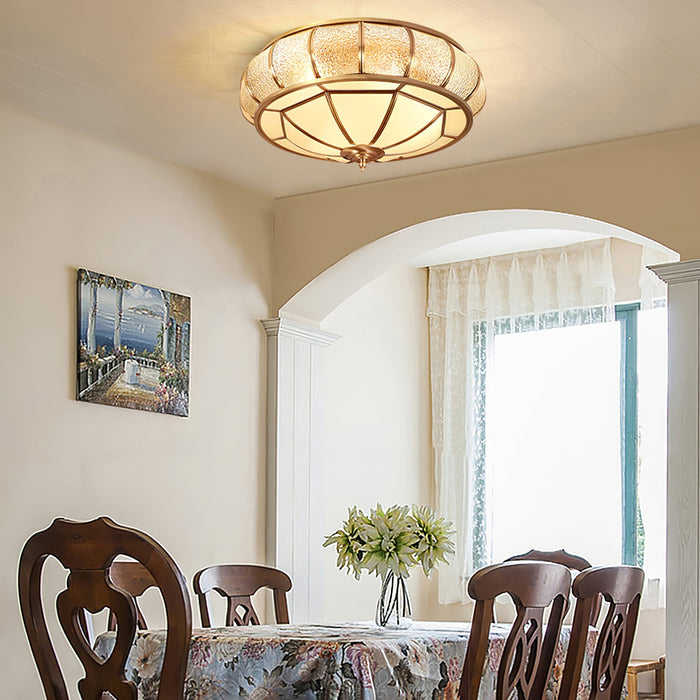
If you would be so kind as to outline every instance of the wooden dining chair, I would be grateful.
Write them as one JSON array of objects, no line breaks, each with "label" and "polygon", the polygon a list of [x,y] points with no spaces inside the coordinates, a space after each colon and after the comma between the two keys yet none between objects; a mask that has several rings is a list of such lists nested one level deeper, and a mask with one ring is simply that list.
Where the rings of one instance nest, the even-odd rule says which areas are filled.
[{"label": "wooden dining chair", "polygon": [[[129,561],[112,562],[109,571],[109,577],[113,584],[133,596],[137,614],[137,626],[139,630],[147,630],[148,626],[138,603],[138,598],[144,594],[147,590],[153,587],[158,588],[158,583],[149,570],[141,562]],[[108,624],[108,630],[113,632],[116,628],[116,618],[112,612]]]},{"label": "wooden dining chair", "polygon": [[[557,563],[567,567],[572,570],[579,572],[592,567],[591,563],[585,558],[579,555],[575,555],[568,552],[564,549],[554,550],[540,550],[532,549],[527,552],[509,557],[506,561],[543,561]],[[602,597],[599,597],[591,610],[590,624],[596,627],[600,613],[602,602]]]},{"label": "wooden dining chair", "polygon": [[527,552],[509,557],[504,561],[546,561],[560,564],[574,570],[582,571],[592,566],[590,562],[585,558],[581,556],[572,554],[563,549],[555,550],[540,550],[532,549]]},{"label": "wooden dining chair", "polygon": [[252,603],[252,596],[261,588],[272,589],[276,622],[280,624],[289,624],[289,617],[286,594],[292,587],[291,579],[285,572],[271,567],[257,565],[229,564],[208,567],[196,573],[193,582],[194,589],[198,598],[202,627],[211,627],[211,612],[207,595],[213,590],[227,599],[225,626],[246,625],[259,625],[260,621]]},{"label": "wooden dining chair", "polygon": [[[130,594],[134,599],[137,615],[137,629],[145,631],[148,627],[137,599],[152,587],[158,588],[158,584],[148,569],[139,562],[131,561],[120,561],[112,563],[109,569],[109,577],[114,585]],[[87,638],[94,644],[94,636],[91,622],[88,622],[88,617],[85,610],[81,610],[79,614],[79,623]],[[115,613],[111,612],[108,618],[107,631],[116,631],[117,623]]]},{"label": "wooden dining chair", "polygon": [[[120,525],[103,516],[88,523],[57,519],[46,529],[31,536],[24,546],[19,563],[19,597],[23,621],[47,700],[69,700],[66,683],[48,631],[42,603],[42,571],[47,558],[53,555],[69,572],[65,589],[57,596],[56,607],[61,627],[84,668],[85,676],[78,683],[79,695],[85,700],[96,700],[108,692],[120,700],[137,700],[137,686],[125,677],[125,668],[136,634],[138,623],[137,609],[133,595],[113,583],[109,576],[110,565],[117,556],[125,555],[142,563],[153,576],[163,596],[167,621],[164,657],[157,700],[183,700],[185,675],[191,634],[191,609],[185,580],[175,562],[157,542],[142,532]],[[82,611],[95,614],[106,608],[115,615],[117,624],[114,650],[106,660],[100,659],[95,653],[80,621]]]},{"label": "wooden dining chair", "polygon": [[[495,598],[504,593],[509,594],[516,608],[516,617],[506,640],[497,673],[496,700],[509,700],[514,692],[517,700],[542,700],[545,691],[569,598],[571,579],[569,568],[555,563],[536,561],[515,561],[490,566],[476,572],[468,582],[468,594],[475,602],[471,629],[459,691],[460,700],[477,700],[489,642],[489,635]],[[545,610],[549,610],[548,623],[544,622]]]},{"label": "wooden dining chair", "polygon": [[588,700],[619,700],[622,692],[636,627],[642,590],[644,582],[644,573],[641,568],[628,566],[590,568],[579,574],[573,582],[572,589],[576,605],[570,640],[559,692],[559,700],[576,700],[588,635],[588,624],[592,607],[601,595],[608,604],[608,609],[599,633],[592,664],[591,691]]}]

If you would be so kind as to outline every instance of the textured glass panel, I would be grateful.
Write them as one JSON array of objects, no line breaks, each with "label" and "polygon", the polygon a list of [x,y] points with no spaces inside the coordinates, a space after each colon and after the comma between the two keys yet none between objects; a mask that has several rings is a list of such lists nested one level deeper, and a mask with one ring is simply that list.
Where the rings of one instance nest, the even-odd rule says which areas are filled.
[{"label": "textured glass panel", "polygon": [[358,22],[353,24],[334,25],[315,28],[312,33],[311,45],[312,49],[312,56],[320,77],[359,73],[359,53],[360,47]]},{"label": "textured glass panel", "polygon": [[310,29],[281,39],[272,47],[272,64],[275,75],[282,85],[286,87],[303,82],[311,81],[315,78],[308,49]]},{"label": "textured glass panel", "polygon": [[389,121],[377,142],[377,146],[386,150],[387,147],[409,138],[428,125],[437,116],[442,114],[441,110],[425,105],[399,93]]},{"label": "textured glass panel", "polygon": [[337,114],[351,138],[353,144],[369,145],[380,126],[391,103],[392,95],[380,93],[358,94],[334,93],[331,97]]},{"label": "textured glass panel", "polygon": [[246,119],[252,123],[254,120],[254,114],[258,104],[252,97],[249,92],[245,83],[245,79],[241,80],[240,102],[242,111]]},{"label": "textured glass panel", "polygon": [[473,115],[475,115],[482,109],[486,99],[486,91],[483,79],[480,79],[480,81],[472,96],[468,99],[468,104],[472,111]]},{"label": "textured glass panel", "polygon": [[274,143],[294,153],[306,156],[315,157],[320,157],[306,150],[301,148],[293,143],[287,139],[282,139]]},{"label": "textured glass panel", "polygon": [[317,140],[312,138],[297,128],[288,118],[285,123],[285,132],[288,139],[293,143],[303,149],[325,156],[330,155],[339,155],[339,149],[324,144]]},{"label": "textured glass panel", "polygon": [[278,139],[283,137],[284,133],[282,125],[282,115],[278,112],[265,111],[261,116],[260,121],[260,127],[265,134],[272,140]]},{"label": "textured glass panel", "polygon": [[289,119],[293,121],[298,127],[313,134],[319,139],[336,146],[339,150],[349,145],[348,141],[343,135],[331,111],[325,95],[320,95],[319,97],[298,107],[290,108],[286,113]]},{"label": "textured glass panel", "polygon": [[461,135],[467,125],[467,118],[464,112],[459,108],[446,111],[445,128],[445,135],[457,138]]},{"label": "textured glass panel", "polygon": [[455,107],[455,100],[441,93],[423,88],[410,85],[406,85],[400,92],[412,95],[437,107],[448,109]]},{"label": "textured glass panel", "polygon": [[324,92],[319,87],[315,86],[311,86],[304,88],[299,88],[274,99],[272,103],[268,106],[273,109],[280,110],[288,108],[296,104],[304,101],[316,95],[320,95]]},{"label": "textured glass panel", "polygon": [[269,48],[252,59],[246,70],[245,77],[247,83],[253,95],[258,101],[262,101],[275,92],[279,90],[279,86],[275,82],[269,69],[268,60],[270,50]]},{"label": "textured glass panel", "polygon": [[363,60],[363,73],[372,74],[380,74],[404,76],[410,56],[410,42],[409,35],[406,29],[400,26],[364,23]]},{"label": "textured glass panel", "polygon": [[441,86],[451,68],[452,54],[449,44],[442,39],[414,30],[415,52],[411,66],[409,76],[422,81]]},{"label": "textured glass panel", "polygon": [[287,139],[282,139],[274,143],[294,153],[323,160],[328,160],[343,163],[349,162],[340,156],[337,157],[317,155],[306,150],[294,144]]},{"label": "textured glass panel", "polygon": [[368,79],[366,80],[360,80],[331,82],[323,83],[324,87],[330,91],[338,92],[343,91],[360,91],[364,92],[373,91],[381,91],[392,92],[401,86],[399,83],[389,82]]},{"label": "textured glass panel", "polygon": [[391,154],[406,153],[431,147],[436,142],[442,138],[442,119],[438,119],[430,126],[407,141],[390,148],[385,149],[387,153]]},{"label": "textured glass panel", "polygon": [[475,61],[465,53],[455,50],[456,56],[455,67],[449,80],[445,88],[466,99],[474,89],[477,84],[479,77],[479,68]]}]

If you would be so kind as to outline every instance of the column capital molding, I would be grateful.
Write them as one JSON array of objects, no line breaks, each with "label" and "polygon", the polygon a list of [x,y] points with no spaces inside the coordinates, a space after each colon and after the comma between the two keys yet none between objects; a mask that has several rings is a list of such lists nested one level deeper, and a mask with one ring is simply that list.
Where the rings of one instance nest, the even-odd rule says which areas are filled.
[{"label": "column capital molding", "polygon": [[700,260],[696,259],[692,260],[666,263],[649,266],[649,269],[668,285],[694,281],[700,281]]},{"label": "column capital molding", "polygon": [[289,337],[305,341],[313,345],[324,347],[330,345],[341,336],[324,331],[317,326],[310,323],[306,323],[296,320],[278,317],[270,319],[260,320],[268,337]]}]

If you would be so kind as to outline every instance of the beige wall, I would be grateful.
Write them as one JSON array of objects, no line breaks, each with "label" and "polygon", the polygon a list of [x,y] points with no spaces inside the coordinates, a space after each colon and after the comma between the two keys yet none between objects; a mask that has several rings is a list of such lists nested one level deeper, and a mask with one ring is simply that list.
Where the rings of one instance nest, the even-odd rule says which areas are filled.
[{"label": "beige wall", "polygon": [[[352,251],[383,236],[416,223],[463,212],[498,209],[537,209],[575,214],[612,223],[658,241],[679,252],[684,259],[700,258],[700,158],[700,127],[417,176],[276,200],[273,303],[276,310],[314,277]],[[401,163],[375,165],[395,174]],[[479,138],[476,130],[467,138]]]},{"label": "beige wall", "polygon": [[[151,533],[171,552],[189,580],[198,567],[220,561],[264,562],[264,337],[257,319],[268,316],[271,281],[271,201],[201,174],[125,150],[12,111],[0,110],[0,239],[2,319],[2,468],[0,560],[0,652],[5,698],[34,700],[42,694],[22,628],[16,598],[16,564],[21,547],[28,534],[47,526],[56,515],[84,519],[104,514]],[[74,401],[76,339],[76,269],[80,265],[192,296],[191,409],[188,419]]]},{"label": "beige wall", "polygon": [[[386,506],[394,504],[431,503],[432,495],[427,321],[425,311],[427,274],[425,270],[398,266],[363,288],[338,307],[327,319],[324,328],[341,336],[334,344],[323,351],[323,452],[324,534],[329,534],[341,526],[349,507],[355,505],[367,510],[379,502]],[[365,574],[359,582],[336,569],[334,549],[328,547],[324,552],[324,613],[328,621],[372,619],[380,585],[376,579]],[[409,581],[417,618],[429,619],[425,577],[417,573]]]}]

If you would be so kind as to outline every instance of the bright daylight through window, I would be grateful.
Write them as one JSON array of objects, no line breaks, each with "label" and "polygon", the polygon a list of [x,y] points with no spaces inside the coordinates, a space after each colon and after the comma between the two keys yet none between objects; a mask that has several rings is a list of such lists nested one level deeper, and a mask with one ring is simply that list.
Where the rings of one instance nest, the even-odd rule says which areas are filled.
[{"label": "bright daylight through window", "polygon": [[564,549],[597,565],[640,564],[646,573],[643,607],[664,607],[667,328],[664,292],[647,268],[652,252],[635,244],[612,244],[611,239],[593,239],[568,246],[469,260],[429,268],[428,310],[430,329],[432,414],[439,511],[455,523],[458,568],[440,574],[441,603],[464,601],[464,584],[476,569],[527,551]]},{"label": "bright daylight through window", "polygon": [[[486,499],[490,520],[492,561],[499,561],[537,545],[541,549],[565,548],[601,565],[626,563],[643,565],[649,578],[661,577],[665,563],[665,500],[666,308],[639,311],[631,309],[639,323],[622,328],[623,320],[524,332],[499,333],[495,336],[493,358],[486,373],[485,450],[487,480]],[[623,355],[637,358],[630,372],[624,372]],[[638,440],[624,433],[637,424]]]}]

